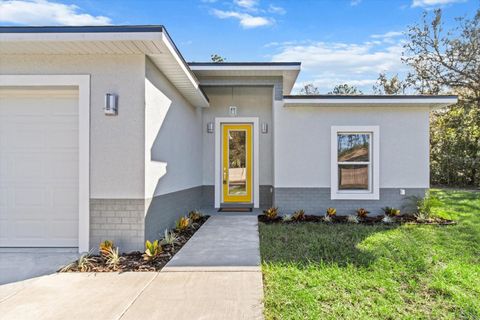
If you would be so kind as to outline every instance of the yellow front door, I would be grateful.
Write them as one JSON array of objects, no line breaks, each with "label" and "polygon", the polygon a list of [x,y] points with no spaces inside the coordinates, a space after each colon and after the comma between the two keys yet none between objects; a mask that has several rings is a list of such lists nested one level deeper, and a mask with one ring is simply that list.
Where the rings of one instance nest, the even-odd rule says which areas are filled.
[{"label": "yellow front door", "polygon": [[222,124],[222,140],[223,188],[223,202],[228,203],[252,203],[252,124]]}]

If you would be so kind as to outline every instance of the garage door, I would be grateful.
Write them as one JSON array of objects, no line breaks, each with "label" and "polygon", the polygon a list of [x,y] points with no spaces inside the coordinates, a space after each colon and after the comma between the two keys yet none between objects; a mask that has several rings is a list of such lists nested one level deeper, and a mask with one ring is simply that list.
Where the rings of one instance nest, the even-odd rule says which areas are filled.
[{"label": "garage door", "polygon": [[78,92],[73,89],[17,89],[1,88],[0,93],[0,247],[78,247]]}]

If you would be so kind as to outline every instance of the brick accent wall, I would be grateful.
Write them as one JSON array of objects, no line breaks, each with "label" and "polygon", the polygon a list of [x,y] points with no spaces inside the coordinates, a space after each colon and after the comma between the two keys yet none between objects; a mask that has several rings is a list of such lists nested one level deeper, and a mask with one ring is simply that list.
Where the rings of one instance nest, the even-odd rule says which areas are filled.
[{"label": "brick accent wall", "polygon": [[411,203],[408,198],[410,196],[424,196],[427,189],[423,188],[406,188],[406,196],[400,195],[400,188],[380,188],[380,200],[330,200],[330,188],[274,188],[274,206],[278,206],[281,213],[291,214],[296,210],[301,209],[305,210],[307,214],[312,214],[323,215],[328,207],[333,207],[337,209],[337,214],[352,214],[356,209],[361,207],[366,209],[373,214],[379,214],[384,212],[380,208],[387,206],[403,209],[407,208]]},{"label": "brick accent wall", "polygon": [[144,222],[145,200],[141,199],[90,199],[90,247],[96,251],[100,242],[106,240],[112,240],[119,248],[122,252],[138,250],[143,250],[144,242]]}]

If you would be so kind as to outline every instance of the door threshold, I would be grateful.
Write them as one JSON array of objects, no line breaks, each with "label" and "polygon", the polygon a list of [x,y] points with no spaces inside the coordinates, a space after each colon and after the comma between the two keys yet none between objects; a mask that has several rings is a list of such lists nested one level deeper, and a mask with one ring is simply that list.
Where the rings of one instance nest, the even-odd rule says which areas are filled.
[{"label": "door threshold", "polygon": [[252,208],[250,207],[223,207],[218,209],[218,212],[252,212]]}]

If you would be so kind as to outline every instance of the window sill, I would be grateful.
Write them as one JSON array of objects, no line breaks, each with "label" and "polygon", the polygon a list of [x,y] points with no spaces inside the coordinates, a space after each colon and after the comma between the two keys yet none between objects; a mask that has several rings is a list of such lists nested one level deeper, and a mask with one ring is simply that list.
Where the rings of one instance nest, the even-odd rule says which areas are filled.
[{"label": "window sill", "polygon": [[331,200],[379,200],[379,194],[377,193],[354,193],[336,192],[332,192],[331,195]]}]

